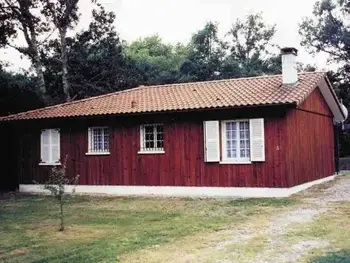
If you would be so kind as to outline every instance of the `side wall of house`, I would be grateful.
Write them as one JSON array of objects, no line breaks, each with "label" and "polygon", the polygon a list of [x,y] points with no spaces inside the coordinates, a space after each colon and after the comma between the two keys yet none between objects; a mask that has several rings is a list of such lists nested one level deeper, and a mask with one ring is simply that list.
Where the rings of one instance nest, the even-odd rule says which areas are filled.
[{"label": "side wall of house", "polygon": [[329,176],[335,174],[334,146],[333,117],[331,112],[318,88],[317,87],[309,96],[298,108],[290,110],[286,117],[286,149],[287,147],[286,157],[288,186],[290,187]]},{"label": "side wall of house", "polygon": [[[30,125],[25,125],[21,141],[20,168],[19,173],[20,183],[29,184],[35,180],[39,182],[45,181],[50,167],[39,166],[40,154],[40,128],[61,128],[61,158],[68,154],[68,172],[71,176],[80,174],[80,184],[89,185],[134,185],[157,186],[209,186],[232,187],[286,187],[287,183],[285,159],[286,149],[284,143],[285,125],[281,125],[284,121],[285,109],[265,109],[239,110],[192,113],[161,115],[152,115],[120,117],[87,120],[81,119],[47,122],[43,121]],[[265,118],[265,139],[266,161],[249,164],[230,164],[208,163],[204,162],[204,145],[203,120],[246,118]],[[140,147],[139,125],[147,123],[164,123],[164,146],[165,154],[157,154],[141,155],[137,153]],[[106,125],[110,126],[110,155],[104,156],[87,156],[88,140],[88,126],[99,126]]]},{"label": "side wall of house", "polygon": [[16,158],[18,155],[17,151],[18,145],[17,146],[18,140],[16,140],[15,131],[11,125],[2,123],[0,125],[0,145],[1,149],[0,154],[0,167],[1,171],[0,180],[0,191],[13,191],[18,187],[18,183],[16,173],[16,167],[18,167],[16,162]]}]

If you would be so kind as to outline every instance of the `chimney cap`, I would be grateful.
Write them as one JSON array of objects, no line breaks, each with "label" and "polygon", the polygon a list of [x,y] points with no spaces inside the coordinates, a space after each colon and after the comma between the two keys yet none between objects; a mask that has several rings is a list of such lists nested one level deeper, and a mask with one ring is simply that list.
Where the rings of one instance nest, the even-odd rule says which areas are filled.
[{"label": "chimney cap", "polygon": [[292,47],[283,47],[285,48],[281,48],[281,53],[282,55],[291,54],[297,55],[298,54],[298,50],[296,48]]}]

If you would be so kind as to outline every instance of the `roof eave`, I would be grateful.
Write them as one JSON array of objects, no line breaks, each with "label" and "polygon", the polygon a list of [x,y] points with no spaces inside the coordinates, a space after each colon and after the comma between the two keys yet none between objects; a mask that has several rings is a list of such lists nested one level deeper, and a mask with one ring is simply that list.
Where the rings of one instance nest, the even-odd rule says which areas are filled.
[{"label": "roof eave", "polygon": [[225,110],[236,109],[247,108],[270,107],[296,107],[298,102],[286,102],[284,103],[257,104],[246,105],[236,106],[214,107],[200,108],[185,109],[179,110],[172,110],[154,111],[140,112],[118,113],[98,114],[82,115],[62,116],[52,117],[30,118],[18,118],[20,119],[13,118],[7,119],[5,115],[5,117],[0,118],[0,123],[11,122],[22,121],[45,120],[69,119],[74,118],[94,118],[98,117],[117,116],[132,116],[139,115],[160,114],[164,114],[190,112],[212,111],[221,110]]}]

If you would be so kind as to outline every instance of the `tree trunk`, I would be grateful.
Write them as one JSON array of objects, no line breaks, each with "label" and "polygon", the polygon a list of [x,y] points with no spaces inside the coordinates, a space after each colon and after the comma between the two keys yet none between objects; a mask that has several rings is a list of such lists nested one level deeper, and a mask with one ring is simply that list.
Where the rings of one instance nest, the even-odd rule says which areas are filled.
[{"label": "tree trunk", "polygon": [[62,79],[63,91],[65,96],[65,100],[68,101],[72,100],[71,99],[70,94],[70,90],[68,76],[68,58],[67,53],[66,36],[67,28],[65,27],[63,28],[59,28],[60,39],[61,53],[62,73]]},{"label": "tree trunk", "polygon": [[37,33],[35,29],[36,24],[31,13],[30,8],[30,1],[18,1],[19,5],[19,11],[20,9],[19,17],[21,17],[19,20],[22,26],[22,30],[24,34],[25,39],[27,43],[29,53],[24,53],[29,56],[33,64],[36,73],[38,78],[38,87],[40,95],[46,104],[49,104],[49,101],[45,83],[43,71],[43,65],[40,56],[39,48],[37,40]]},{"label": "tree trunk", "polygon": [[63,205],[63,201],[61,196],[59,197],[60,207],[60,226],[59,231],[64,231],[64,218]]},{"label": "tree trunk", "polygon": [[39,54],[34,54],[33,61],[33,65],[38,78],[38,86],[39,92],[45,103],[48,103],[48,100],[46,87],[44,77],[42,64],[40,59]]}]

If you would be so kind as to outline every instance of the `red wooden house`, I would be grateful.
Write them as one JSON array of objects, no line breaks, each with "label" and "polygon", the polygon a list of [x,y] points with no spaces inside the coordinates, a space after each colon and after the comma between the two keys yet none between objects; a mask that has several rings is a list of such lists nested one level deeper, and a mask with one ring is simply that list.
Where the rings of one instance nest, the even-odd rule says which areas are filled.
[{"label": "red wooden house", "polygon": [[18,179],[19,190],[25,192],[37,192],[43,190],[32,181],[44,182],[51,167],[59,164],[68,154],[68,173],[72,176],[79,174],[80,180],[76,192],[101,193],[148,195],[146,194],[191,196],[197,195],[275,197],[287,196],[317,183],[332,179],[335,172],[333,124],[345,120],[347,112],[339,102],[325,74],[318,72],[297,74],[296,67],[297,49],[285,47],[282,51],[282,75],[142,87],[132,89],[3,117],[0,124],[11,125],[19,138],[12,144],[17,145],[15,173]]}]

